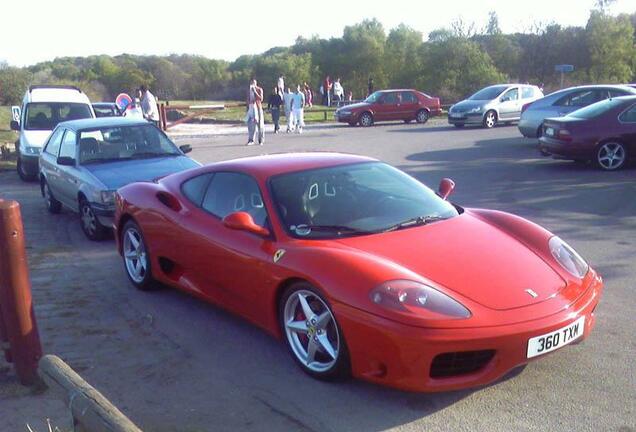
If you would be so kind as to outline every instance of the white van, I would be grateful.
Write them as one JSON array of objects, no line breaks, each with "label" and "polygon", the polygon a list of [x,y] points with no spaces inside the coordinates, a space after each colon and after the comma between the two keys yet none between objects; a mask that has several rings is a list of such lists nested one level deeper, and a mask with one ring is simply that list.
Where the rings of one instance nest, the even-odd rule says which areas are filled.
[{"label": "white van", "polygon": [[53,130],[62,121],[96,117],[88,97],[79,88],[72,86],[44,85],[34,85],[29,87],[23,99],[22,106],[12,108],[15,118],[11,123],[11,129],[19,131],[19,138],[16,148],[18,154],[17,171],[21,179],[25,181],[31,181],[36,179],[38,174],[38,157],[41,150]]}]

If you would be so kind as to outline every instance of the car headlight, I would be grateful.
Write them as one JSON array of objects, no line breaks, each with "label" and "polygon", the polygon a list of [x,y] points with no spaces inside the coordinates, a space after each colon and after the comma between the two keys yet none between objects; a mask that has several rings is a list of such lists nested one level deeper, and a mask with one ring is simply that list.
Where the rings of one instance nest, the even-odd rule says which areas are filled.
[{"label": "car headlight", "polygon": [[549,241],[549,247],[553,256],[563,268],[575,277],[582,278],[586,275],[589,269],[588,263],[569,245],[557,236],[553,236]]},{"label": "car headlight", "polygon": [[41,150],[39,147],[35,147],[27,146],[25,147],[24,148],[24,152],[25,154],[34,155],[39,155]]},{"label": "car headlight", "polygon": [[477,113],[481,112],[482,108],[481,106],[476,106],[478,107],[475,107],[469,110],[468,113]]},{"label": "car headlight", "polygon": [[347,110],[341,110],[343,111],[339,111],[338,114],[343,115],[350,115],[351,113],[351,111]]},{"label": "car headlight", "polygon": [[424,310],[433,313],[432,318],[444,319],[451,318],[468,318],[472,315],[469,310],[461,304],[447,295],[427,285],[418,282],[407,280],[391,280],[383,283],[370,292],[370,298],[372,302],[383,307],[399,312],[406,313],[420,313]]},{"label": "car headlight", "polygon": [[102,203],[108,205],[114,204],[115,200],[115,191],[101,191],[100,196]]}]

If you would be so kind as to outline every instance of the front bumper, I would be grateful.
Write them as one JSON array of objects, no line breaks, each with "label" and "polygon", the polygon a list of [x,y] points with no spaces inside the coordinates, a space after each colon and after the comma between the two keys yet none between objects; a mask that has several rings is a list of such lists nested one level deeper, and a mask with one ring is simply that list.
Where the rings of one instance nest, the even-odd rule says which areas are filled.
[{"label": "front bumper", "polygon": [[345,123],[357,123],[358,119],[358,118],[357,114],[353,113],[344,114],[340,113],[334,113],[334,117],[335,121]]},{"label": "front bumper", "polygon": [[36,176],[39,172],[39,155],[29,155],[20,153],[19,156],[21,165],[21,169],[28,175],[32,176]]},{"label": "front bumper", "polygon": [[448,113],[448,124],[477,125],[481,125],[483,121],[483,113],[470,113],[472,114],[464,113],[454,114]]},{"label": "front bumper", "polygon": [[582,160],[589,160],[592,156],[592,151],[583,143],[572,141],[562,141],[547,137],[544,135],[539,138],[539,151],[544,155],[553,157],[557,159]]},{"label": "front bumper", "polygon": [[[579,341],[587,337],[596,323],[594,312],[604,287],[600,278],[591,270],[586,278],[587,290],[569,308],[550,316],[527,322],[508,325],[474,328],[440,329],[430,329],[408,326],[338,303],[334,304],[334,310],[347,341],[354,376],[375,383],[409,391],[429,392],[454,390],[485,385],[500,379],[512,370],[533,360],[527,358],[528,339],[545,334],[570,324],[582,316],[586,316],[583,337]],[[430,373],[433,360],[439,354],[483,350],[496,350],[492,359],[476,372],[443,378],[431,378]]]},{"label": "front bumper", "polygon": [[531,138],[538,138],[539,125],[524,119],[520,119],[518,124],[518,128],[520,132],[524,137]]},{"label": "front bumper", "polygon": [[90,203],[91,208],[93,212],[99,221],[102,226],[112,229],[114,221],[115,209],[114,205],[105,205],[101,203],[93,202],[95,203]]}]

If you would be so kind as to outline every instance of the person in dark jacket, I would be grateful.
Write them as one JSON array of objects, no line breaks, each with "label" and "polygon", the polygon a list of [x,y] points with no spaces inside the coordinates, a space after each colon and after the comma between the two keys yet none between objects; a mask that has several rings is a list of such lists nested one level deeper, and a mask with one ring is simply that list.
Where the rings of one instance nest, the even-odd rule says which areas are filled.
[{"label": "person in dark jacket", "polygon": [[279,131],[280,127],[279,123],[280,119],[280,113],[281,105],[283,105],[283,100],[279,92],[279,88],[274,86],[272,94],[268,97],[268,103],[267,107],[271,114],[274,125],[274,132],[276,135]]}]

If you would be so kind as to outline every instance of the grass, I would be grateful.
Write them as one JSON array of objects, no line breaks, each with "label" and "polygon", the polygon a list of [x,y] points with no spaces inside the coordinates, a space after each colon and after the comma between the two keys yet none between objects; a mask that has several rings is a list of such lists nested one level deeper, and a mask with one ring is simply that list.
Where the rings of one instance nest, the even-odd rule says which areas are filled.
[{"label": "grass", "polygon": [[[18,137],[18,134],[14,131],[10,130],[11,110],[9,106],[0,106],[0,147],[6,143],[14,144]],[[0,171],[7,170],[14,170],[16,162],[15,153],[12,152],[8,160],[2,159],[0,156]]]},{"label": "grass", "polygon": [[[245,106],[231,106],[222,110],[208,112],[202,115],[196,117],[202,119],[222,122],[237,123],[243,123],[245,115]],[[333,121],[333,117],[334,107],[326,107],[318,105],[311,108],[306,108],[304,118],[306,123],[314,123],[325,122],[325,113],[322,111],[327,110],[327,114],[326,121]],[[230,105],[240,103],[236,101],[210,101],[178,100],[174,101],[170,100],[170,106],[189,105],[199,105],[222,104]],[[196,110],[179,110],[187,114],[194,114]],[[271,116],[266,113],[266,121],[271,121]],[[284,123],[284,114],[281,119]]]}]

